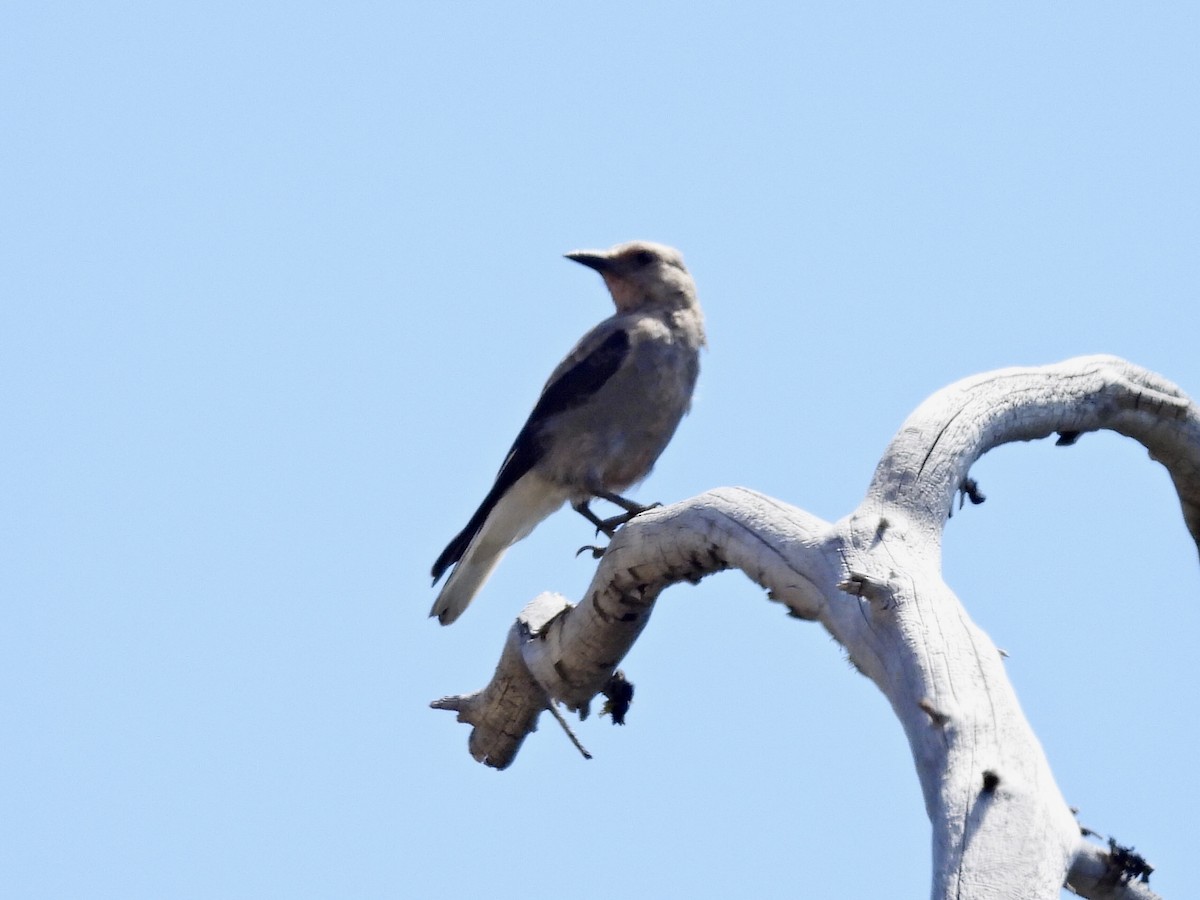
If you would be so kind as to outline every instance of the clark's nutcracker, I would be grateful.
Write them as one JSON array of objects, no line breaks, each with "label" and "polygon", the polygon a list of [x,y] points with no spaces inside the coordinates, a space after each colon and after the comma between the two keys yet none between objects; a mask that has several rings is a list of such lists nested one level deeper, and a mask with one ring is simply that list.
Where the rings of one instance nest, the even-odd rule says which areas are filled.
[{"label": "clark's nutcracker", "polygon": [[[630,242],[602,251],[576,251],[565,256],[602,274],[617,311],[586,334],[555,369],[503,463],[492,488],[462,531],[449,543],[432,568],[434,583],[454,565],[430,612],[445,626],[461,615],[509,546],[527,536],[537,524],[567,502],[610,537],[618,526],[647,508],[618,495],[647,476],[688,410],[698,374],[700,349],[705,343],[703,320],[693,281],[676,249],[649,242]],[[602,520],[587,505],[592,498],[603,498],[625,509],[625,514]]]}]

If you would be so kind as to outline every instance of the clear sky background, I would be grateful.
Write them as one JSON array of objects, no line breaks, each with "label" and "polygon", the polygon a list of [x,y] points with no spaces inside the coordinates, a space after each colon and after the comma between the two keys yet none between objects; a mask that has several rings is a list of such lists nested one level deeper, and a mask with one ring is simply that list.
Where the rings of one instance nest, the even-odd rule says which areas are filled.
[{"label": "clear sky background", "polygon": [[[478,504],[549,371],[578,336],[611,310],[600,280],[560,254],[642,237],[681,247],[699,286],[711,337],[693,410],[638,498],[672,502],[720,485],[748,485],[833,520],[852,511],[896,426],[930,392],[977,371],[1099,352],[1124,355],[1200,395],[1200,13],[1195,3],[625,3],[48,3],[9,4],[0,16],[0,335],[0,894],[12,898],[927,897],[930,833],[906,743],[886,703],[817,625],[791,620],[738,573],[668,590],[624,668],[638,689],[626,728],[592,717],[577,730],[596,759],[583,761],[548,717],[505,773],[478,766],[466,752],[467,729],[428,701],[486,684],[513,616],[542,589],[579,597],[595,565],[572,555],[592,534],[566,510],[513,550],[467,614],[450,629],[428,620],[430,563]],[[973,470],[989,500],[950,521],[944,574],[998,646],[1064,793],[1089,827],[1136,846],[1157,868],[1151,884],[1172,898],[1196,895],[1197,681],[1200,569],[1165,472],[1126,439],[1096,434],[1065,450],[1048,441],[1000,448]]]}]

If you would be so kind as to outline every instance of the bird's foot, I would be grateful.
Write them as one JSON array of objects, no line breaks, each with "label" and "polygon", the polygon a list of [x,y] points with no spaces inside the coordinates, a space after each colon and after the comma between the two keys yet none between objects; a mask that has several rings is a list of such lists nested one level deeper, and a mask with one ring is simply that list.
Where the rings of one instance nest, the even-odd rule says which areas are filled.
[{"label": "bird's foot", "polygon": [[593,545],[584,545],[577,550],[575,556],[577,557],[586,551],[590,552],[593,559],[598,560],[602,557],[607,547],[601,547]]},{"label": "bird's foot", "polygon": [[597,533],[603,532],[611,539],[615,533],[616,529],[626,524],[640,514],[649,510],[662,506],[662,504],[657,502],[645,506],[637,505],[620,514],[596,522]]},{"label": "bird's foot", "polygon": [[649,505],[642,505],[610,493],[604,493],[596,495],[610,501],[624,509],[623,513],[604,519],[599,518],[591,509],[586,501],[574,504],[572,507],[596,527],[596,534],[602,533],[612,540],[617,529],[638,515],[646,511],[663,505],[656,502]]}]

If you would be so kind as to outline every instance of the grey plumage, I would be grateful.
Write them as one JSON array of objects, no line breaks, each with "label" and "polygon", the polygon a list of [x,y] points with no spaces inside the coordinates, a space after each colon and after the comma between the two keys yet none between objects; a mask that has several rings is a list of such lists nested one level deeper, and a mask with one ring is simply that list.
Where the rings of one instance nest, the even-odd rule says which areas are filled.
[{"label": "grey plumage", "polygon": [[[617,311],[586,334],[554,370],[501,467],[493,487],[463,530],[450,542],[431,569],[435,584],[450,567],[454,567],[430,611],[445,626],[460,616],[509,546],[528,535],[540,521],[568,502],[606,533],[645,508],[618,495],[648,474],[688,410],[699,369],[699,351],[705,342],[703,319],[692,280],[677,250],[650,242],[631,242],[603,251],[578,251],[566,256],[601,273]],[[625,508],[625,514],[603,521],[590,511],[589,501],[599,496]]]}]

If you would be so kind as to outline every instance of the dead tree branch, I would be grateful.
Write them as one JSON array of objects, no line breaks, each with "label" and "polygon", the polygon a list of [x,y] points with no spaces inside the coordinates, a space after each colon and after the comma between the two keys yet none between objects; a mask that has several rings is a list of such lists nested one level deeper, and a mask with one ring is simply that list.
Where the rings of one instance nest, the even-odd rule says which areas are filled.
[{"label": "dead tree branch", "polygon": [[723,570],[739,569],[798,617],[820,622],[888,698],[908,737],[934,833],[933,898],[1057,898],[1065,882],[1085,897],[1153,898],[1131,859],[1085,841],[1054,780],[1041,747],[1020,709],[1000,654],[941,578],[941,536],[956,497],[962,490],[981,498],[968,473],[979,456],[1000,444],[1060,435],[1060,443],[1104,428],[1140,441],[1170,472],[1187,527],[1200,549],[1200,410],[1177,387],[1155,374],[1114,357],[1082,357],[1051,366],[1000,370],[965,379],[933,395],[915,410],[885,450],[861,505],[842,521],[826,523],[794,507],[744,488],[723,488],[641,515],[621,529],[604,554],[586,594],[576,607],[557,595],[542,595],[527,607],[510,631],[493,681],[480,692],[436,701],[473,726],[469,747],[474,758],[500,769],[508,765],[552,699],[584,715],[644,627],[663,588]]}]

